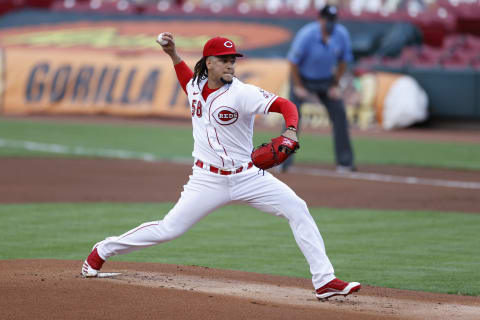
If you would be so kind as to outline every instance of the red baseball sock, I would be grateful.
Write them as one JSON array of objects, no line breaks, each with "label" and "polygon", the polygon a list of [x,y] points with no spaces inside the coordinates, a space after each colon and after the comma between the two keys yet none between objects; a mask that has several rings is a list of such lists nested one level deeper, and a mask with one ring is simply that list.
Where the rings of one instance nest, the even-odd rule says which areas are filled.
[{"label": "red baseball sock", "polygon": [[95,248],[90,254],[87,259],[87,263],[91,266],[90,267],[96,270],[100,270],[102,266],[105,261],[98,255],[97,248]]}]

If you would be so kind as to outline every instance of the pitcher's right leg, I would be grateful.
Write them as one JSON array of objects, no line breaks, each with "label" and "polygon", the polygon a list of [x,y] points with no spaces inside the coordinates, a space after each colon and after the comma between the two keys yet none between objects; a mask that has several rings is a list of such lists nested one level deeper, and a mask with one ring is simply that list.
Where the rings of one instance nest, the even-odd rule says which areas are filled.
[{"label": "pitcher's right leg", "polygon": [[[94,264],[101,266],[102,262],[98,258],[104,261],[110,257],[119,254],[124,254],[147,247],[174,239],[178,237],[184,233],[200,220],[216,209],[230,201],[227,181],[224,176],[216,175],[201,169],[194,169],[194,173],[190,176],[190,180],[185,186],[180,198],[177,203],[162,220],[143,223],[139,226],[119,236],[111,237],[99,242],[85,262],[89,266],[89,261]],[[91,269],[98,270],[93,268],[85,268],[85,263],[81,273],[85,276],[96,276]]]},{"label": "pitcher's right leg", "polygon": [[348,295],[359,290],[362,286],[357,282],[345,282],[340,280],[335,277],[333,267],[326,253],[323,239],[313,218],[312,218],[305,202],[300,198],[284,183],[277,179],[266,171],[264,175],[244,173],[245,175],[239,175],[238,182],[233,194],[235,200],[244,200],[254,207],[271,214],[286,218],[288,221],[296,241],[300,249],[304,255],[310,267],[310,271],[312,275],[312,282],[316,291],[316,297],[321,300],[325,300],[336,295]]},{"label": "pitcher's right leg", "polygon": [[234,196],[234,200],[241,200],[245,201],[254,207],[271,214],[282,217],[287,219],[297,244],[304,255],[309,265],[312,276],[312,281],[315,288],[321,287],[335,278],[333,267],[326,253],[323,239],[314,220],[310,214],[306,204],[303,200],[296,195],[292,189],[269,173],[265,171],[264,175],[252,174],[246,174],[239,177],[239,182],[235,189]]}]

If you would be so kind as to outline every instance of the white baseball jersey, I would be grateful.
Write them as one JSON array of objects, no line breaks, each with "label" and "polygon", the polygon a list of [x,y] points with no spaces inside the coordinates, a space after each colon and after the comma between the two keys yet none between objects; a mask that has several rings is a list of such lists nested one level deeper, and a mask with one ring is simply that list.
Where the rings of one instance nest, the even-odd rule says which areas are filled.
[{"label": "white baseball jersey", "polygon": [[[261,173],[250,166],[233,174],[224,175],[213,172],[203,166],[193,165],[193,171],[177,203],[161,220],[147,222],[119,236],[109,237],[99,243],[97,247],[98,255],[104,260],[118,254],[123,254],[175,239],[187,231],[195,224],[216,209],[234,201],[242,201],[265,212],[287,219],[297,243],[309,264],[312,275],[312,282],[315,288],[320,288],[335,278],[333,268],[326,254],[323,240],[314,220],[309,213],[306,203],[300,198],[285,184],[268,172]],[[193,156],[197,159],[217,167],[229,169],[243,167],[251,161],[252,141],[254,118],[256,114],[266,114],[277,96],[252,85],[247,85],[235,78],[231,84],[225,85],[209,95],[205,102],[201,93],[206,80],[202,81],[199,86],[191,81],[186,86],[189,101],[192,111],[192,119],[194,142]]]},{"label": "white baseball jersey", "polygon": [[223,86],[209,95],[206,101],[202,98],[202,91],[208,80],[202,80],[198,86],[196,81],[190,81],[186,87],[188,98],[192,113],[192,121],[194,142],[193,157],[218,167],[225,168],[235,168],[250,161],[253,147],[252,142],[254,119],[256,114],[267,114],[270,107],[278,96],[250,84],[246,84],[235,78],[232,83]]}]

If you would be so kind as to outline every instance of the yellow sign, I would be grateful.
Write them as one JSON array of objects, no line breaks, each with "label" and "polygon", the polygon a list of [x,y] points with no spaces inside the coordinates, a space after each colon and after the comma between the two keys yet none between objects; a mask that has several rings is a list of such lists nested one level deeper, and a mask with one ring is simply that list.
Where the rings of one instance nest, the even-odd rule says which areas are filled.
[{"label": "yellow sign", "polygon": [[[7,47],[4,52],[5,70],[4,85],[3,112],[7,114],[32,114],[36,113],[59,114],[102,114],[142,116],[149,115],[176,117],[192,117],[185,94],[179,85],[170,58],[159,49],[156,55],[118,55],[108,52],[93,52],[89,50],[78,50],[71,54],[67,54],[63,51],[44,49],[29,50],[13,47]],[[239,59],[236,75],[239,79],[278,94],[287,82],[288,65],[285,60]],[[196,59],[186,59],[187,64],[193,69]]]}]

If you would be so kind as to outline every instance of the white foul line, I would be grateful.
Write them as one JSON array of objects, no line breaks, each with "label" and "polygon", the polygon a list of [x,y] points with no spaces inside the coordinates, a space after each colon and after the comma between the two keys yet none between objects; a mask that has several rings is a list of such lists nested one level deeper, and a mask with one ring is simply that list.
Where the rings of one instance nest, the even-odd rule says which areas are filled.
[{"label": "white foul line", "polygon": [[133,151],[114,149],[90,148],[79,146],[71,146],[55,144],[43,143],[28,141],[8,140],[0,138],[0,147],[9,148],[20,149],[32,151],[46,152],[53,153],[73,155],[89,156],[120,159],[136,159],[149,162],[162,161],[168,161],[178,163],[192,163],[191,158],[175,157],[160,157],[150,153],[137,152]]},{"label": "white foul line", "polygon": [[373,173],[363,173],[359,172],[345,173],[336,173],[338,172],[323,169],[309,168],[291,167],[288,172],[303,174],[341,178],[356,180],[363,180],[379,182],[401,183],[408,184],[424,185],[453,188],[474,189],[480,189],[480,183],[476,182],[455,181],[451,180],[434,179],[415,177],[407,177]]},{"label": "white foul line", "polygon": [[[85,156],[90,156],[121,159],[134,159],[152,162],[167,162],[183,164],[191,164],[193,160],[189,157],[162,157],[149,153],[138,152],[125,150],[113,149],[89,148],[78,146],[68,146],[64,145],[43,143],[28,141],[9,140],[0,138],[0,147],[9,148],[64,154],[69,154]],[[480,182],[471,182],[424,178],[416,177],[407,177],[373,173],[364,173],[360,172],[346,173],[339,173],[329,170],[313,168],[290,167],[289,172],[317,176],[323,176],[347,179],[394,183],[435,186],[440,187],[470,189],[480,189]]]}]

